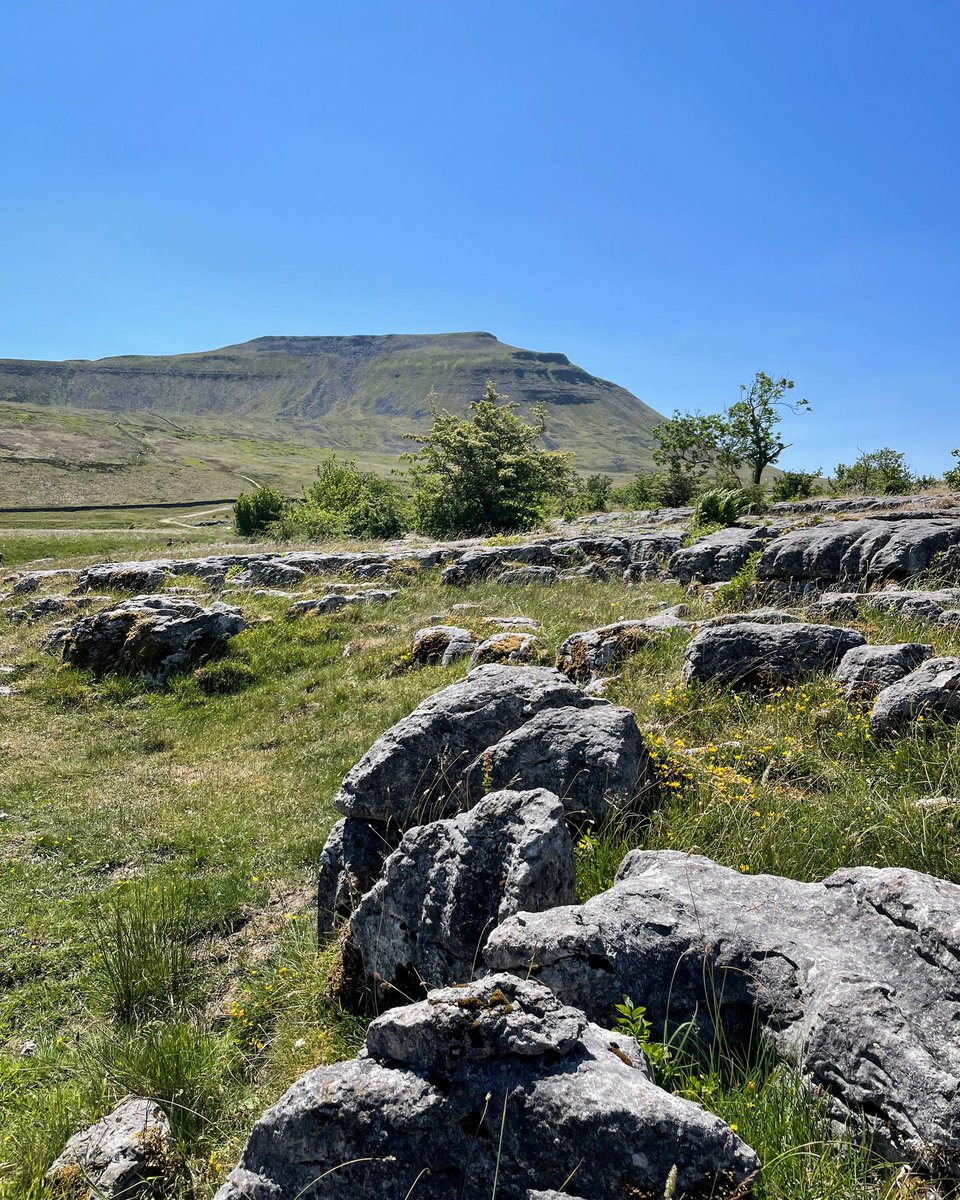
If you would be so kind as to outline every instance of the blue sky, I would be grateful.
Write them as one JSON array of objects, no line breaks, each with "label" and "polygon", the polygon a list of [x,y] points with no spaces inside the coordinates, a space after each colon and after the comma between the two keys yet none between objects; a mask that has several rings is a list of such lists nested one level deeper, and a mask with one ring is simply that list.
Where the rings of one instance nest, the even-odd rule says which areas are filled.
[{"label": "blue sky", "polygon": [[952,0],[548,0],[286,0],[140,4],[113,0],[6,2],[0,46],[0,357],[60,358],[202,350],[266,334],[488,330],[511,344],[564,352],[586,369],[622,384],[661,410],[723,407],[758,369],[791,375],[814,411],[787,426],[794,443],[783,464],[827,468],[883,444],[905,450],[916,469],[941,472],[960,436],[957,364],[960,262],[960,4]]}]

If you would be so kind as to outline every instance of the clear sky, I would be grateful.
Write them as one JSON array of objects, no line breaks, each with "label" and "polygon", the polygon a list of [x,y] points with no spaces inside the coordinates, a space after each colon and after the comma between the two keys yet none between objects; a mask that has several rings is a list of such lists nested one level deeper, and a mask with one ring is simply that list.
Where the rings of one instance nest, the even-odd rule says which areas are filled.
[{"label": "clear sky", "polygon": [[916,469],[941,472],[960,437],[957,353],[960,318],[960,0],[272,0],[162,0],[0,0],[0,357],[62,358],[209,349],[261,335],[487,330],[514,345],[565,352],[582,367],[626,386],[660,410],[723,407],[758,369],[791,375],[814,411],[788,425],[795,444],[782,464],[826,468],[884,444],[905,450]]}]

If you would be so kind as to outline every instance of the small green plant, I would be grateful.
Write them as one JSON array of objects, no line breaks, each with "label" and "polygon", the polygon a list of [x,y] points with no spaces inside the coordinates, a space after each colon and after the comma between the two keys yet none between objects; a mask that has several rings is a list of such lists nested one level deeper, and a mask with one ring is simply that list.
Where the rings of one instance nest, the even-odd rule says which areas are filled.
[{"label": "small green plant", "polygon": [[629,996],[624,995],[621,1003],[615,1005],[615,1010],[619,1015],[615,1022],[615,1029],[633,1038],[643,1048],[649,1043],[652,1030],[652,1024],[646,1017],[647,1009],[643,1006],[635,1005]]},{"label": "small green plant", "polygon": [[749,496],[741,489],[711,489],[701,494],[696,501],[694,509],[694,519],[697,525],[713,525],[726,526],[733,525],[746,510],[749,503]]},{"label": "small green plant", "polygon": [[280,519],[286,503],[282,494],[266,485],[260,485],[251,493],[243,493],[236,501],[233,507],[235,527],[242,536],[253,536],[265,532],[272,524]]}]

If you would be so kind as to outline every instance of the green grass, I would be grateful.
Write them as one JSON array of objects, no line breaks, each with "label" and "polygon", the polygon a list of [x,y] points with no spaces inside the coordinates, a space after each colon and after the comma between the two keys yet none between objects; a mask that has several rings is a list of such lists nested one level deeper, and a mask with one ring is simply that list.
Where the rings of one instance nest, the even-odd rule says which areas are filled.
[{"label": "green grass", "polygon": [[[0,903],[0,1163],[0,1196],[43,1200],[42,1174],[70,1132],[101,1114],[126,1090],[146,1090],[168,1109],[201,1197],[210,1195],[234,1160],[255,1117],[306,1069],[356,1052],[364,1027],[331,999],[337,947],[315,944],[312,908],[317,857],[335,815],[329,802],[342,776],[378,735],[427,695],[463,674],[464,666],[398,672],[394,666],[417,629],[464,600],[483,606],[455,618],[478,626],[481,615],[529,615],[541,621],[545,662],[569,633],[625,617],[642,616],[682,597],[673,586],[574,583],[560,587],[442,589],[431,571],[412,578],[389,605],[288,622],[282,600],[245,598],[243,608],[264,618],[235,639],[213,682],[189,673],[161,689],[64,670],[40,648],[46,627],[0,625],[0,662],[15,664],[17,694],[0,706]],[[683,637],[650,640],[627,662],[608,696],[634,709],[657,756],[663,799],[632,828],[586,836],[578,846],[579,887],[585,897],[608,885],[626,849],[670,847],[702,853],[736,868],[817,880],[844,864],[905,865],[960,881],[960,833],[950,812],[915,807],[918,796],[960,793],[960,745],[956,729],[941,726],[882,745],[870,739],[861,708],[846,703],[823,678],[766,697],[680,686]],[[790,1072],[716,1060],[686,1064],[670,1083],[735,1123],[768,1166],[765,1196],[791,1199],[887,1197],[891,1175],[852,1137],[837,1136]],[[921,638],[944,654],[960,651],[956,633],[867,614],[863,627],[873,641]],[[37,1042],[36,1053],[21,1058],[24,1041]]]}]

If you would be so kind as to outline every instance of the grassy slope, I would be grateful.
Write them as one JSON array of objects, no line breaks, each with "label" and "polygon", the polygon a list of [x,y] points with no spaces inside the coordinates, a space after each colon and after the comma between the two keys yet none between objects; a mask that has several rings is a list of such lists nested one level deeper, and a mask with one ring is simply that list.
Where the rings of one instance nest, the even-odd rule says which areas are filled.
[{"label": "grassy slope", "polygon": [[[235,1156],[252,1119],[304,1069],[352,1053],[362,1030],[327,998],[331,951],[313,945],[311,903],[316,859],[334,814],[329,802],[340,778],[377,735],[425,696],[463,673],[463,666],[396,675],[390,668],[417,628],[462,600],[481,602],[486,613],[530,615],[542,621],[548,659],[566,634],[620,617],[643,615],[680,596],[672,585],[574,584],[540,591],[480,585],[452,595],[429,574],[411,583],[386,607],[288,624],[281,601],[244,599],[245,610],[272,618],[235,639],[230,656],[250,668],[253,683],[232,695],[203,696],[192,676],[155,692],[117,678],[97,684],[60,667],[39,648],[44,629],[0,625],[0,662],[16,663],[19,695],[0,701],[0,843],[3,847],[0,1002],[2,1123],[0,1196],[42,1196],[41,1173],[68,1133],[131,1087],[171,1100],[201,1195],[209,1195]],[[861,713],[823,680],[763,700],[679,687],[682,638],[651,641],[625,668],[609,697],[634,708],[660,758],[664,799],[648,819],[621,837],[586,837],[578,848],[581,893],[606,886],[628,846],[673,847],[704,853],[734,867],[812,879],[845,864],[903,864],[960,881],[959,833],[951,813],[915,808],[912,797],[960,793],[960,743],[953,728],[883,746],[870,741]],[[765,1195],[796,1198],[886,1196],[891,1174],[854,1145],[843,1151],[790,1076],[752,1064],[734,1070],[698,1065],[677,1070],[671,1085],[728,1116],[771,1165]],[[113,1017],[102,955],[111,936],[96,925],[133,896],[137,903],[182,905],[199,982],[134,1025]],[[957,633],[905,626],[885,618],[865,627],[872,641],[921,637],[946,654],[960,651]],[[689,757],[682,750],[734,740],[743,746]],[[18,1057],[25,1038],[38,1043],[33,1056]]]},{"label": "grassy slope", "polygon": [[322,450],[334,449],[356,457],[365,466],[386,472],[411,445],[404,436],[430,427],[428,395],[433,387],[441,405],[463,413],[490,377],[529,414],[537,400],[547,403],[550,443],[577,453],[577,466],[585,472],[601,470],[624,476],[649,462],[650,431],[659,418],[654,411],[621,388],[587,374],[560,355],[540,355],[505,345],[486,334],[457,334],[414,338],[264,339],[206,354],[125,358],[57,364],[0,360],[0,505],[205,499],[236,495],[245,474],[295,495],[314,472]]}]

